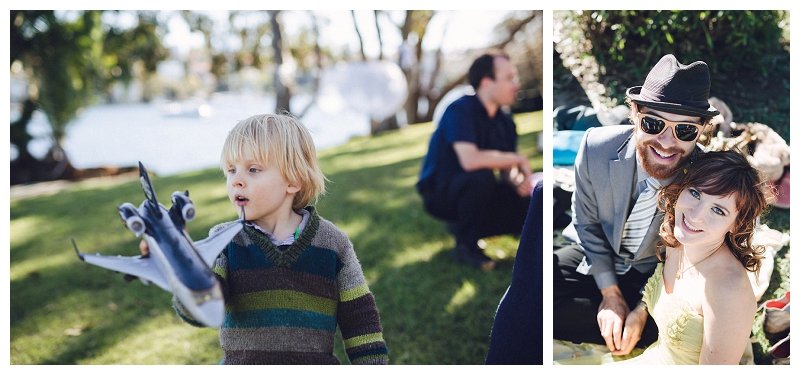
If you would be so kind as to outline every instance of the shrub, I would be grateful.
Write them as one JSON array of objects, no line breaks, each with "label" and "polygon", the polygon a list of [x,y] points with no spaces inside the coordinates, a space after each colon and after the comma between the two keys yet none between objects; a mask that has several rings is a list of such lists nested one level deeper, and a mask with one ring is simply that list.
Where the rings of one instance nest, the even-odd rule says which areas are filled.
[{"label": "shrub", "polygon": [[578,15],[580,23],[584,25],[585,35],[593,44],[592,52],[606,75],[619,77],[626,86],[641,84],[650,68],[665,54],[673,54],[682,62],[702,60],[708,63],[712,75],[746,70],[766,78],[777,62],[771,58],[776,52],[788,51],[788,40],[784,39],[782,27],[788,22],[788,13],[779,10],[756,11],[660,11],[654,10],[642,11],[624,10],[620,11],[584,11]]}]

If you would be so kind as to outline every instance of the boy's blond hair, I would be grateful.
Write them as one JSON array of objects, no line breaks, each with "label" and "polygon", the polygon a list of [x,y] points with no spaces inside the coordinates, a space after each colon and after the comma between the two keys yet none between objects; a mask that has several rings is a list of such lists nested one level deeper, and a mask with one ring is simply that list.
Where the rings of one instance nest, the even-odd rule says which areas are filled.
[{"label": "boy's blond hair", "polygon": [[314,144],[310,132],[298,119],[290,114],[265,114],[253,116],[239,122],[229,133],[224,144],[219,165],[223,171],[227,171],[228,165],[243,158],[246,150],[250,150],[257,162],[266,166],[273,160],[286,181],[293,185],[300,185],[301,189],[295,194],[292,205],[293,209],[299,209],[305,207],[313,200],[325,192],[325,177],[319,168]]}]

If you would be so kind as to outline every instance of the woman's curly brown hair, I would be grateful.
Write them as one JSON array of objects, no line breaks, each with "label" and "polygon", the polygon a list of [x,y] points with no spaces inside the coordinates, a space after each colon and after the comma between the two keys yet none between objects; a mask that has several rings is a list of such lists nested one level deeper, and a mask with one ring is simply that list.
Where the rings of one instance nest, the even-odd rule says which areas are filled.
[{"label": "woman's curly brown hair", "polygon": [[[679,177],[670,185],[662,189],[659,198],[659,209],[665,212],[664,219],[660,227],[661,240],[659,246],[679,247],[680,243],[674,236],[675,216],[675,205],[681,192],[691,186],[704,194],[715,196],[727,196],[733,193],[737,194],[736,206],[738,213],[733,230],[727,233],[725,240],[732,253],[748,271],[758,274],[765,249],[761,246],[753,246],[752,241],[757,219],[774,199],[774,195],[768,188],[760,173],[751,165],[743,154],[735,150],[715,151],[699,154],[696,160],[684,169],[685,174]],[[662,261],[662,254],[657,254]]]}]

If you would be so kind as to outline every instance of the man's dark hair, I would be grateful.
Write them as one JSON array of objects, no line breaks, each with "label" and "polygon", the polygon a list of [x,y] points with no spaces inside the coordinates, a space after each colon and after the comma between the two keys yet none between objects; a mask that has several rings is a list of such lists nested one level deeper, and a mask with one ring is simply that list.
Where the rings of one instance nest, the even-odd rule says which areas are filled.
[{"label": "man's dark hair", "polygon": [[495,79],[494,70],[494,57],[501,57],[510,60],[509,56],[502,52],[490,52],[482,55],[475,60],[470,67],[468,73],[468,83],[476,90],[478,89],[482,79],[487,77],[493,80]]}]

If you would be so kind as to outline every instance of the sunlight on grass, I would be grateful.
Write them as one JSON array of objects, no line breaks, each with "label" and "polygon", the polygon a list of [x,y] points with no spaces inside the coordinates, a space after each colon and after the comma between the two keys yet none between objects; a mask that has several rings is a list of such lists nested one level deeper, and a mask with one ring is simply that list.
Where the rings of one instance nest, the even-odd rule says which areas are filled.
[{"label": "sunlight on grass", "polygon": [[63,330],[60,331],[42,328],[42,325],[37,325],[36,334],[32,335],[18,336],[12,336],[10,343],[10,352],[13,359],[12,364],[37,364],[41,363],[41,358],[46,358],[54,356],[58,354],[61,348],[68,346],[71,337],[65,334]]},{"label": "sunlight on grass", "polygon": [[485,248],[484,253],[488,256],[496,260],[513,259],[519,246],[519,239],[514,236],[508,235],[502,235],[488,238],[481,240],[485,245],[483,247]]},{"label": "sunlight on grass", "polygon": [[77,191],[95,189],[106,189],[113,188],[128,182],[138,180],[138,171],[136,172],[128,173],[112,176],[90,179],[76,183],[72,191]]},{"label": "sunlight on grass", "polygon": [[543,111],[532,112],[519,114],[514,114],[514,120],[517,125],[517,131],[520,135],[532,132],[539,131],[543,131]]},{"label": "sunlight on grass", "polygon": [[[354,170],[365,168],[386,166],[411,159],[424,157],[428,148],[428,143],[435,128],[433,123],[429,122],[406,127],[400,130],[392,131],[370,139],[357,138],[347,145],[335,149],[343,155],[329,160],[323,172],[332,172],[340,170]],[[520,135],[543,130],[543,120],[542,111],[515,115],[515,121],[518,126],[518,131]],[[328,155],[331,151],[325,149],[319,153],[320,157]],[[345,150],[355,154],[349,156]]]},{"label": "sunlight on grass", "polygon": [[419,262],[427,262],[431,260],[434,255],[443,249],[444,245],[441,241],[431,243],[427,243],[420,245],[408,247],[403,251],[395,253],[395,254],[390,264],[391,267],[396,268],[400,268]]},{"label": "sunlight on grass", "polygon": [[346,195],[348,199],[355,204],[365,205],[373,201],[374,197],[374,192],[368,189],[361,190],[353,191]]},{"label": "sunlight on grass", "polygon": [[[16,327],[32,334],[12,331],[11,351],[17,364],[45,364],[50,363],[73,364],[216,364],[221,357],[216,329],[199,329],[182,322],[169,306],[168,299],[161,298],[154,308],[147,308],[148,302],[137,300],[131,303],[129,294],[114,293],[110,296],[103,292],[77,290],[32,312]],[[124,326],[125,330],[121,332],[117,326]],[[37,327],[33,331],[23,327]]]},{"label": "sunlight on grass", "polygon": [[[346,223],[334,223],[338,228],[347,233],[348,237],[353,237],[358,236],[368,231],[370,227],[371,223],[367,220],[358,220],[356,221],[349,221]],[[359,249],[355,249],[357,254],[359,251]]]},{"label": "sunlight on grass", "polygon": [[361,151],[362,157],[339,157],[331,160],[329,164],[329,168],[325,168],[324,172],[328,172],[331,170],[356,170],[364,168],[380,167],[397,163],[410,159],[422,157],[425,154],[427,147],[418,146],[407,148],[387,148],[383,150],[376,150],[375,152]]},{"label": "sunlight on grass", "polygon": [[418,175],[410,175],[402,179],[401,176],[396,176],[394,180],[390,183],[393,188],[400,189],[409,188],[416,189],[416,184],[418,180]]},{"label": "sunlight on grass", "polygon": [[16,246],[20,246],[24,243],[29,241],[41,235],[41,228],[46,222],[45,216],[32,216],[34,215],[12,220],[9,227],[10,239],[10,245],[12,249]]},{"label": "sunlight on grass", "polygon": [[[396,209],[407,208],[409,204],[409,200],[405,197],[400,196],[396,196],[388,199],[383,199],[381,206],[385,209]],[[421,204],[420,205],[420,209],[422,209]]]},{"label": "sunlight on grass", "polygon": [[195,187],[193,190],[190,190],[190,197],[198,209],[202,208],[203,205],[212,204],[222,199],[223,199],[227,202],[226,182],[223,180],[216,184],[205,184],[200,188]]},{"label": "sunlight on grass", "polygon": [[[180,321],[172,311],[167,311],[139,325],[135,331],[124,339],[107,348],[99,356],[88,359],[86,363],[143,364],[187,364],[198,363],[213,364],[219,361],[222,355],[218,338],[218,330],[207,328],[200,328],[192,327]],[[137,348],[134,352],[129,348]]]},{"label": "sunlight on grass", "polygon": [[460,307],[464,305],[476,296],[476,289],[473,283],[467,280],[466,280],[453,296],[445,308],[448,313],[452,314]]},{"label": "sunlight on grass", "polygon": [[80,265],[80,261],[74,251],[71,251],[45,257],[38,257],[27,260],[16,262],[10,270],[10,281],[14,281],[28,277],[32,273],[40,273],[45,272],[49,269],[53,269],[73,264],[76,266]]},{"label": "sunlight on grass", "polygon": [[427,147],[423,147],[418,145],[415,147],[401,148],[392,150],[389,152],[383,151],[372,155],[368,158],[360,158],[355,160],[357,160],[364,163],[363,166],[375,167],[392,164],[409,159],[415,159],[424,156],[427,151]]},{"label": "sunlight on grass", "polygon": [[72,350],[79,341],[82,350],[90,351],[98,344],[93,340],[84,343],[85,338],[90,337],[86,333],[98,328],[97,316],[107,312],[93,310],[89,304],[83,302],[92,293],[83,291],[78,291],[73,294],[56,299],[50,298],[47,304],[26,313],[24,318],[12,327],[10,346],[16,364],[40,364],[55,361],[66,352]]}]

